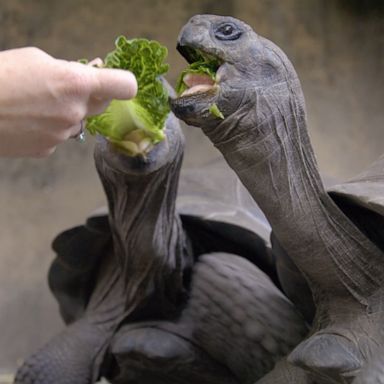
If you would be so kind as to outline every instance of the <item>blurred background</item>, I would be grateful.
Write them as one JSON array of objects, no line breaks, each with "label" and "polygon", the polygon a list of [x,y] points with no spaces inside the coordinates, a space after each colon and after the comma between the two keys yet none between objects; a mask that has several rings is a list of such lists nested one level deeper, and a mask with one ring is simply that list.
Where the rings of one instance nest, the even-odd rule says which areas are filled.
[{"label": "blurred background", "polygon": [[[124,0],[0,0],[0,50],[26,46],[37,46],[56,57],[71,60],[86,58],[102,57],[113,48],[115,37],[121,34],[131,37],[145,37],[158,40],[168,47],[171,69],[167,79],[173,84],[185,64],[174,48],[180,27],[192,16],[198,13],[211,13],[235,16],[249,23],[257,32],[278,44],[290,57],[301,79],[307,103],[310,132],[322,172],[340,179],[345,179],[360,171],[383,152],[384,132],[384,0]],[[105,204],[105,199],[94,168],[92,154],[93,140],[89,137],[86,144],[71,142],[62,145],[52,157],[42,160],[0,159],[0,375],[12,372],[22,360],[62,328],[56,305],[47,288],[46,275],[53,255],[49,246],[55,235],[66,228],[82,223],[87,215],[96,208]],[[185,166],[202,166],[219,155],[196,128],[185,128],[187,143]]]}]

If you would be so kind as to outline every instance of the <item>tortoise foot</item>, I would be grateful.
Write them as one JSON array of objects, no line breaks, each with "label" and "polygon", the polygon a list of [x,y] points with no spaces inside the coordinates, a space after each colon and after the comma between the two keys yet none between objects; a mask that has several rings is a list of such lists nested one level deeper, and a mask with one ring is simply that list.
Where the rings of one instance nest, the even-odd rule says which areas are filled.
[{"label": "tortoise foot", "polygon": [[90,368],[71,360],[66,361],[67,357],[64,352],[62,355],[58,350],[53,350],[50,348],[46,348],[29,357],[18,370],[15,377],[14,384],[91,384],[92,372]]},{"label": "tortoise foot", "polygon": [[306,370],[335,379],[340,383],[348,383],[350,377],[354,377],[354,373],[358,372],[364,363],[364,360],[355,343],[345,337],[338,334],[328,333],[322,331],[315,334],[298,345],[291,353],[288,358],[289,362]]},{"label": "tortoise foot", "polygon": [[96,381],[94,378],[96,369],[95,364],[95,360],[107,336],[90,327],[85,321],[79,321],[68,328],[54,338],[38,351],[27,359],[17,371],[14,384],[91,384]]},{"label": "tortoise foot", "polygon": [[166,329],[162,330],[151,326],[146,326],[139,328],[129,325],[122,328],[115,336],[111,344],[111,351],[115,365],[111,370],[112,374],[107,378],[114,384],[136,383],[145,384],[175,384],[179,383],[206,384],[220,383],[225,384],[237,384],[237,381],[226,367],[218,363],[204,351],[177,334],[178,325],[163,323]]},{"label": "tortoise foot", "polygon": [[29,358],[18,370],[13,384],[91,384],[91,372],[90,370],[76,369],[73,372],[71,369],[67,369],[65,362],[62,367],[59,361],[57,365],[53,360],[51,356],[38,353]]},{"label": "tortoise foot", "polygon": [[[372,305],[368,309],[352,301],[339,302],[336,306],[334,302],[330,308],[320,308],[319,315],[312,329],[317,330],[308,338],[296,346],[288,357],[288,361],[292,364],[302,368],[316,376],[328,377],[338,383],[350,383],[356,377],[363,366],[377,354],[380,347],[384,341],[384,334],[381,329],[384,319],[383,313],[380,308]],[[321,323],[321,319],[327,319],[328,324]]]}]

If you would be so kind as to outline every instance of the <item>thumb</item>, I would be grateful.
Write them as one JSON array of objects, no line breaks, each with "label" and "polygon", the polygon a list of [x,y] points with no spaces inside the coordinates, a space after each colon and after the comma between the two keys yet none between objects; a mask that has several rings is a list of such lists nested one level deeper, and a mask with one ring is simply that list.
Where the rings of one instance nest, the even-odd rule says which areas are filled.
[{"label": "thumb", "polygon": [[91,96],[92,96],[98,99],[105,99],[109,100],[114,99],[130,99],[136,96],[138,85],[135,76],[130,72],[126,70],[116,69],[102,68],[88,67],[90,71],[94,71],[95,85],[91,92]]}]

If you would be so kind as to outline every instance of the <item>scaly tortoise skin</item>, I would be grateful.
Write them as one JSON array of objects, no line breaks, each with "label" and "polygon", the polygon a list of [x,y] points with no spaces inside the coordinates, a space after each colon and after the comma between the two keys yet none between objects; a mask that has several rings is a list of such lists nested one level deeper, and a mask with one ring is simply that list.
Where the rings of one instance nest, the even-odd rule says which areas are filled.
[{"label": "scaly tortoise skin", "polygon": [[[271,42],[257,35],[250,26],[234,18],[211,15],[197,15],[189,20],[179,35],[178,50],[191,63],[201,55],[216,58],[221,64],[217,72],[217,85],[204,92],[189,93],[173,99],[171,103],[174,114],[188,124],[199,127],[219,150],[262,210],[271,225],[274,236],[279,246],[298,268],[312,291],[316,312],[310,335],[289,354],[288,362],[304,369],[318,380],[327,380],[333,383],[349,383],[364,364],[376,354],[379,346],[384,344],[384,337],[381,330],[384,319],[382,310],[384,298],[384,243],[383,222],[384,158],[379,159],[364,175],[353,182],[354,190],[350,183],[338,187],[329,194],[323,186],[307,130],[305,105],[300,82],[292,65],[283,52]],[[215,103],[222,113],[223,119],[212,114],[209,107]],[[348,193],[342,191],[348,185]]]}]

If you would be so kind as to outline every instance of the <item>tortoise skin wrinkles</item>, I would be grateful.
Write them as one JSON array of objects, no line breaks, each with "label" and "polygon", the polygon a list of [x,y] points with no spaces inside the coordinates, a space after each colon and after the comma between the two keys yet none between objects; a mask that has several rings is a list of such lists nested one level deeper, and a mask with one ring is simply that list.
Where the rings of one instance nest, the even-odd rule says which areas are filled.
[{"label": "tortoise skin wrinkles", "polygon": [[[171,101],[173,112],[188,124],[199,127],[223,155],[229,166],[233,169],[264,213],[281,248],[297,267],[312,292],[316,312],[310,336],[296,347],[288,356],[288,363],[310,372],[316,380],[327,380],[331,383],[349,383],[359,371],[377,352],[378,346],[384,344],[384,337],[381,330],[384,319],[382,310],[384,301],[384,255],[382,226],[384,182],[384,158],[379,159],[362,178],[345,184],[347,193],[341,187],[330,196],[322,183],[307,129],[305,102],[298,76],[285,54],[273,43],[255,33],[249,25],[231,17],[211,15],[198,15],[191,18],[181,31],[178,40],[178,51],[192,63],[197,53],[215,58],[222,63],[218,70],[216,87],[208,92],[182,96]],[[282,286],[287,282],[293,294],[291,280],[278,268]],[[210,107],[215,103],[225,118],[219,118],[210,113]]]}]

